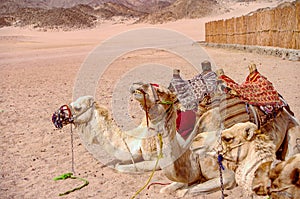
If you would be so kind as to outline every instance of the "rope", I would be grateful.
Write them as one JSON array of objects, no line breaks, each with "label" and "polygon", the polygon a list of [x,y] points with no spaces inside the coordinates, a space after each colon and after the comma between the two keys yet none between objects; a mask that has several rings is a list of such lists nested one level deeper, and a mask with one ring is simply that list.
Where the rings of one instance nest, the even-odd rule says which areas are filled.
[{"label": "rope", "polygon": [[225,169],[222,163],[223,159],[223,155],[219,152],[223,151],[222,138],[222,132],[223,126],[221,123],[221,126],[219,138],[219,146],[222,147],[218,149],[218,156],[217,160],[218,158],[219,169],[220,177],[221,193],[221,199],[224,199],[225,197],[224,192],[224,188],[222,171]]},{"label": "rope", "polygon": [[161,159],[163,157],[162,150],[163,145],[162,136],[159,132],[157,136],[158,136],[158,137],[160,148],[160,152],[158,156],[154,167],[148,179],[143,187],[142,187],[137,191],[136,192],[131,198],[132,199],[133,199],[148,186],[150,182],[153,177],[155,172],[158,165],[159,159]]},{"label": "rope", "polygon": [[71,126],[71,133],[70,131],[71,137],[71,154],[72,164],[71,168],[73,173],[75,174],[75,168],[74,164],[75,166],[74,155],[74,147],[73,140],[73,136],[72,123]]},{"label": "rope", "polygon": [[73,176],[73,173],[75,173],[74,164],[75,166],[74,155],[74,141],[73,136],[72,123],[71,126],[71,133],[70,131],[71,139],[71,149],[72,167],[72,173],[66,173],[52,179],[55,181],[69,179],[67,178],[73,179],[77,179],[84,182],[84,184],[78,187],[76,187],[73,189],[67,191],[63,193],[60,193],[59,196],[63,196],[73,192],[77,190],[79,190],[88,185],[90,183],[87,180],[79,177]]},{"label": "rope", "polygon": [[129,147],[124,137],[122,139],[127,149],[130,154],[131,158],[131,160],[136,170],[137,172],[138,170],[135,163],[133,155],[131,152]]},{"label": "rope", "polygon": [[79,190],[88,185],[89,183],[88,181],[84,179],[79,177],[73,176],[73,173],[66,173],[64,174],[63,174],[59,176],[54,178],[53,180],[55,181],[69,179],[67,178],[73,179],[77,179],[84,182],[84,184],[80,186],[73,189],[67,191],[63,193],[60,193],[59,196],[63,196],[73,192],[77,190]]},{"label": "rope", "polygon": [[221,199],[224,199],[224,186],[223,181],[222,170],[223,170],[225,169],[222,163],[223,157],[221,154],[218,154],[218,158],[219,168],[220,177],[221,193]]}]

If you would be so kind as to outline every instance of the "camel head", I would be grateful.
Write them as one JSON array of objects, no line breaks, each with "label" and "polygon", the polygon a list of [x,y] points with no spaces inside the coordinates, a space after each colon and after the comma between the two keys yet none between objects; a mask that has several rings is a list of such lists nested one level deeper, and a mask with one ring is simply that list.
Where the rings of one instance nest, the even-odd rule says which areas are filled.
[{"label": "camel head", "polygon": [[247,123],[238,123],[229,128],[222,131],[222,142],[224,146],[225,156],[230,159],[237,162],[245,159],[248,153],[249,145],[249,144],[254,138],[256,134],[258,129],[256,125],[250,122],[245,122]]},{"label": "camel head", "polygon": [[165,114],[170,108],[170,107],[176,100],[176,95],[173,93],[168,89],[162,86],[156,84],[137,82],[138,83],[133,83],[130,88],[130,92],[133,96],[133,98],[139,102],[142,108],[146,113],[152,121],[152,123],[155,118],[158,118]]},{"label": "camel head", "polygon": [[77,99],[77,100],[73,102],[68,105],[64,105],[59,108],[53,115],[52,117],[52,121],[54,124],[56,128],[62,128],[66,125],[72,123],[76,125],[88,122],[91,118],[92,117],[92,113],[95,102],[93,97],[91,96],[82,96]]}]

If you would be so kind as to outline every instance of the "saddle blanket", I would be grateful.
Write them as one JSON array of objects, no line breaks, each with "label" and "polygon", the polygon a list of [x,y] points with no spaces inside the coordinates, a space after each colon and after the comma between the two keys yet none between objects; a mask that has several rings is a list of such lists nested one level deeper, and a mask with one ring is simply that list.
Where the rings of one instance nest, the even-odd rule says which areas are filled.
[{"label": "saddle blanket", "polygon": [[253,73],[248,75],[245,82],[240,85],[235,82],[230,78],[225,75],[223,75],[219,78],[222,80],[226,83],[227,87],[235,91],[240,98],[242,100],[252,105],[259,106],[267,106],[265,105],[278,106],[278,107],[282,106],[282,101],[281,101],[278,93],[275,89],[272,84],[267,78],[263,76],[257,71]]},{"label": "saddle blanket", "polygon": [[176,124],[176,128],[177,132],[181,135],[182,138],[186,140],[189,136],[192,131],[193,131],[196,120],[196,116],[195,112],[191,110],[187,111],[182,111],[178,110],[177,113]]}]

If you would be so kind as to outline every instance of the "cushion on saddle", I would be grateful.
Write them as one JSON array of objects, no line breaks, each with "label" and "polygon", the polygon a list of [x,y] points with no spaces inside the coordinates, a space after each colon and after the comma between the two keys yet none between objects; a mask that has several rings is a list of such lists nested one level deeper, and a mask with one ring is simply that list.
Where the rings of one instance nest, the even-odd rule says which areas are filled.
[{"label": "cushion on saddle", "polygon": [[267,80],[267,78],[263,76],[257,71],[254,72],[248,75],[245,82],[240,85],[238,84],[228,77],[224,75],[223,75],[219,78],[222,79],[230,89],[234,90],[240,98],[242,100],[250,104],[258,106],[264,106],[268,105],[275,106],[281,106],[282,104],[281,100],[280,100],[278,92],[276,91],[271,82]]},{"label": "cushion on saddle", "polygon": [[217,86],[217,76],[215,72],[211,71],[207,72],[204,72],[200,74],[189,80],[184,80],[179,76],[181,75],[174,75],[172,81],[171,79],[170,87],[172,91],[172,89],[176,92],[178,100],[179,100],[182,106],[183,110],[197,110],[199,102],[203,100],[203,98],[216,90]]},{"label": "cushion on saddle", "polygon": [[182,111],[178,110],[177,111],[176,128],[177,132],[186,140],[189,136],[192,131],[193,131],[196,120],[196,116],[195,112],[191,110],[186,111]]}]

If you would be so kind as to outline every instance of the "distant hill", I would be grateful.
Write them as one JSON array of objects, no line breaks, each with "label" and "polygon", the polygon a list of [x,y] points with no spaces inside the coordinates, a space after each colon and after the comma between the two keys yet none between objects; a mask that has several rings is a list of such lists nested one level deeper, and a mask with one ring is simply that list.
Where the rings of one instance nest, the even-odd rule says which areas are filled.
[{"label": "distant hill", "polygon": [[163,23],[185,18],[200,18],[220,11],[220,7],[225,7],[227,3],[255,1],[253,0],[0,0],[0,28],[6,26],[29,26],[45,30],[50,29],[61,29],[65,30],[74,29],[89,28],[93,27],[104,20],[110,20],[116,17],[121,17],[125,21],[132,18],[137,23]]},{"label": "distant hill", "polygon": [[140,19],[139,22],[156,23],[164,23],[170,21],[174,21],[185,18],[197,18],[206,16],[212,13],[214,9],[216,9],[219,5],[217,1],[215,0],[200,0],[202,1],[196,0],[176,0],[174,3],[169,6],[163,8],[147,15]]},{"label": "distant hill", "polygon": [[30,25],[35,28],[48,29],[65,29],[63,30],[74,29],[89,28],[95,26],[99,19],[108,20],[115,16],[118,16],[130,18],[138,18],[148,13],[143,12],[134,10],[122,4],[108,2],[99,4],[93,6],[89,5],[78,4],[72,7],[65,6],[63,7],[54,7],[55,4],[37,3],[37,2],[26,4],[18,2],[16,3],[12,0],[8,1],[4,1],[0,0],[0,27],[13,25],[16,26],[26,26]]}]

